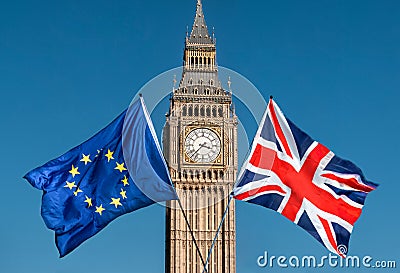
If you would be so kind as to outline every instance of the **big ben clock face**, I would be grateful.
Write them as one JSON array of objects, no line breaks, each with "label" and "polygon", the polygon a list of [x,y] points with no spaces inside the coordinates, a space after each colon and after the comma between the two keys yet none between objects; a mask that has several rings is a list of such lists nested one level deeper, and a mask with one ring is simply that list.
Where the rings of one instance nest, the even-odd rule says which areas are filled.
[{"label": "big ben clock face", "polygon": [[215,160],[219,154],[221,149],[221,143],[220,139],[217,134],[213,131],[209,129],[205,128],[198,128],[191,131],[187,136],[185,140],[184,147],[186,153],[189,158],[195,162],[202,163],[207,163],[211,162]]}]

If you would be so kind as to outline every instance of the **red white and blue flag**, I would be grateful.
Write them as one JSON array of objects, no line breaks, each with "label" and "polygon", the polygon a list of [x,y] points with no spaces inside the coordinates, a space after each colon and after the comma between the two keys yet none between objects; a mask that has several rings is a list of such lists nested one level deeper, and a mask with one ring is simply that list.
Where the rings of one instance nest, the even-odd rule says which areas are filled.
[{"label": "red white and blue flag", "polygon": [[253,142],[251,152],[242,169],[237,183],[234,189],[234,198],[263,206],[275,210],[307,231],[329,250],[343,257],[347,254],[349,241],[354,224],[359,217],[367,194],[379,185],[366,180],[361,170],[354,164],[337,156],[326,147],[314,140],[285,117],[275,102],[271,98]]}]

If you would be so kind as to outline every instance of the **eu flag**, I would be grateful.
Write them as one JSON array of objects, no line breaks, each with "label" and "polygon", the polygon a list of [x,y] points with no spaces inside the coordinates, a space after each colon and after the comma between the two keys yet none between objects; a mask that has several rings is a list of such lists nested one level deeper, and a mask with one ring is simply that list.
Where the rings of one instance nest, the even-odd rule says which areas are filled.
[{"label": "eu flag", "polygon": [[139,99],[107,126],[90,139],[57,158],[31,171],[23,177],[33,186],[43,191],[41,214],[47,227],[55,232],[56,244],[61,257],[65,256],[86,240],[101,230],[114,219],[122,215],[158,202],[177,199],[153,126],[142,97]]}]

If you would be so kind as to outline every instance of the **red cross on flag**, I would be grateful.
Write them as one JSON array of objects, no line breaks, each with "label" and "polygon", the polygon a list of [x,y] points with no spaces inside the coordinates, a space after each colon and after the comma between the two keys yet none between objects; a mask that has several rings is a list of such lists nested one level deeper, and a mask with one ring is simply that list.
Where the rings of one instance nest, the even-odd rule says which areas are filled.
[{"label": "red cross on flag", "polygon": [[343,257],[347,255],[349,240],[354,224],[359,217],[367,194],[379,185],[366,180],[361,170],[354,164],[337,156],[325,146],[315,141],[285,117],[275,102],[271,98],[254,139],[251,152],[243,166],[238,181],[234,190],[234,198],[260,205],[278,212],[307,231],[329,250]]}]

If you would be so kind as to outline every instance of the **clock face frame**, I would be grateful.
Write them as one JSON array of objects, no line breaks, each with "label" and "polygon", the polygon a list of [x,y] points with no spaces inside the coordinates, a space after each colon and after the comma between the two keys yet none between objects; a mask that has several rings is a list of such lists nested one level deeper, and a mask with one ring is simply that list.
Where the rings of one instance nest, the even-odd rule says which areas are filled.
[{"label": "clock face frame", "polygon": [[196,128],[191,131],[185,138],[184,147],[186,155],[193,161],[197,163],[208,163],[212,162],[217,158],[221,151],[221,141],[218,135],[213,130],[206,128]]}]

